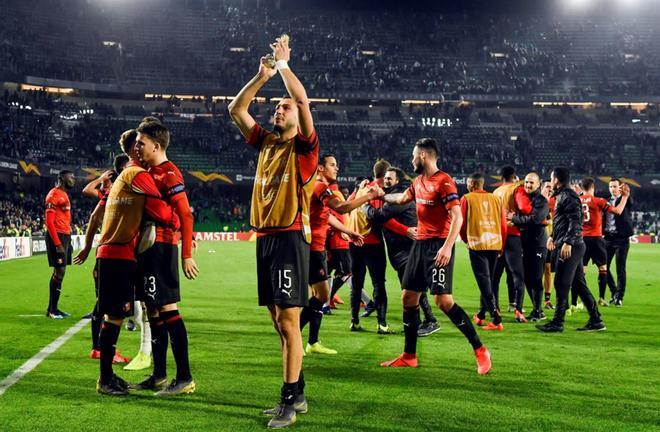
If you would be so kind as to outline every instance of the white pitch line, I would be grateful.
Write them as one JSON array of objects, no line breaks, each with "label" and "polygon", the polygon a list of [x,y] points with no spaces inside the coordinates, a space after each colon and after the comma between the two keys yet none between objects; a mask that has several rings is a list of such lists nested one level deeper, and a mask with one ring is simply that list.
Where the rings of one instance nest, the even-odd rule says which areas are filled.
[{"label": "white pitch line", "polygon": [[17,316],[22,317],[24,318],[27,317],[44,317],[44,314],[22,314]]},{"label": "white pitch line", "polygon": [[0,382],[0,396],[2,396],[11,386],[15,384],[27,374],[38,366],[41,362],[58,349],[85,326],[90,320],[88,319],[81,319],[80,321],[70,328],[62,335],[45,347],[8,376]]}]

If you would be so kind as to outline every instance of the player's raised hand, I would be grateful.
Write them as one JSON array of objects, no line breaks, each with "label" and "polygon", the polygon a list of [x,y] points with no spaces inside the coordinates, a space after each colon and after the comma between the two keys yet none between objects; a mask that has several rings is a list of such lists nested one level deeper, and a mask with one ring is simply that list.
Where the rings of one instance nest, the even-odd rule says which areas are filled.
[{"label": "player's raised hand", "polygon": [[572,183],[574,184],[571,184],[571,189],[572,189],[579,195],[585,194],[584,193],[584,191],[580,185],[576,183]]},{"label": "player's raised hand", "polygon": [[182,261],[182,266],[185,277],[190,280],[194,280],[199,274],[199,270],[197,265],[193,258],[187,258]]},{"label": "player's raised hand", "polygon": [[269,79],[274,76],[277,72],[276,68],[274,67],[270,67],[268,62],[269,58],[268,56],[263,56],[260,60],[259,71],[259,75],[265,79]]},{"label": "player's raised hand", "polygon": [[290,54],[291,50],[289,47],[289,38],[284,35],[281,37],[276,39],[276,42],[270,45],[271,48],[276,61],[282,60],[289,61],[290,59]]},{"label": "player's raised hand", "polygon": [[370,198],[370,199],[374,199],[384,197],[385,193],[382,188],[381,188],[377,185],[375,185],[370,188],[369,189],[367,193]]},{"label": "player's raised hand", "polygon": [[451,259],[452,251],[452,249],[443,245],[438,251],[435,258],[435,264],[440,267],[444,267],[448,265]]},{"label": "player's raised hand", "polygon": [[90,248],[85,247],[74,257],[73,262],[76,265],[80,265],[84,263],[88,257],[90,250]]},{"label": "player's raised hand", "polygon": [[630,188],[628,184],[624,183],[621,186],[621,192],[622,196],[630,196]]}]

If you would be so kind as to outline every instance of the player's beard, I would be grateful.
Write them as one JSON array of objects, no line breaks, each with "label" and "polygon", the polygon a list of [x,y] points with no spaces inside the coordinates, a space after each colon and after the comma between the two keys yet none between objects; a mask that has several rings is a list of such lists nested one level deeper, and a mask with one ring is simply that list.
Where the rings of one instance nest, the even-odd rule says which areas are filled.
[{"label": "player's beard", "polygon": [[284,128],[282,126],[275,124],[273,128],[274,131],[280,135],[284,132]]},{"label": "player's beard", "polygon": [[424,170],[424,167],[422,163],[420,162],[416,162],[418,163],[413,163],[414,171],[417,174],[423,174]]}]

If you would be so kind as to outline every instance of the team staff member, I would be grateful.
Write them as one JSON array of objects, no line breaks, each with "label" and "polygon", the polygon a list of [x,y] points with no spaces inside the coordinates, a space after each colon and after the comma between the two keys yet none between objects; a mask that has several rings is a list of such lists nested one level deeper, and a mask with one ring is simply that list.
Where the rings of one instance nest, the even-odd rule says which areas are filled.
[{"label": "team staff member", "polygon": [[[373,300],[375,304],[378,324],[377,323],[377,334],[392,334],[393,332],[387,323],[386,318],[388,301],[385,283],[385,277],[387,262],[383,241],[382,230],[383,226],[405,236],[409,228],[393,219],[389,220],[382,225],[375,224],[368,220],[362,209],[355,209],[349,215],[348,227],[364,237],[364,245],[359,246],[354,243],[350,245],[352,264],[351,317],[350,331],[362,331],[359,319],[360,302],[367,270],[369,271],[374,291]],[[359,198],[369,193],[372,188],[383,188],[385,172],[391,167],[388,161],[378,160],[373,167],[374,180],[370,182],[365,180],[351,198],[354,196]],[[382,208],[383,202],[378,199],[369,201],[371,207]]]},{"label": "team staff member", "polygon": [[543,305],[543,275],[547,252],[547,238],[545,226],[549,212],[549,205],[547,200],[541,193],[540,187],[541,181],[538,174],[531,172],[525,177],[523,186],[531,202],[531,212],[527,215],[511,212],[507,214],[507,219],[520,229],[523,254],[523,263],[525,283],[529,295],[533,305],[533,309],[527,320],[534,322],[546,319],[542,309]]},{"label": "team staff member", "polygon": [[[382,231],[387,246],[387,250],[390,263],[396,271],[401,284],[405,269],[416,234],[417,219],[414,202],[403,205],[384,204],[382,208],[378,209],[367,204],[364,209],[367,218],[374,223],[382,225],[392,218],[408,228],[406,236],[400,235],[386,228]],[[406,175],[401,169],[394,167],[389,167],[384,177],[384,191],[389,194],[401,193],[406,191],[410,185]],[[420,297],[420,306],[424,314],[424,320],[418,330],[418,336],[423,337],[437,332],[440,328],[436,318],[429,303],[428,297],[424,291]]]},{"label": "team staff member", "polygon": [[[626,288],[626,269],[627,259],[630,243],[629,237],[633,235],[632,216],[631,217],[632,206],[632,200],[629,196],[630,194],[629,187],[616,178],[612,178],[609,183],[609,190],[611,194],[609,202],[610,206],[618,208],[624,197],[628,197],[626,206],[621,214],[607,213],[605,221],[604,232],[607,254],[607,260],[608,284],[613,294],[610,303],[618,307],[622,306]],[[615,259],[617,272],[617,282],[615,283],[612,275],[611,264],[613,259]]]},{"label": "team staff member", "polygon": [[63,170],[58,174],[56,186],[50,190],[45,199],[45,220],[48,233],[46,240],[48,263],[53,269],[49,286],[49,302],[46,312],[47,317],[53,319],[61,319],[71,315],[58,309],[58,304],[61,293],[62,285],[66,270],[66,266],[71,264],[72,254],[73,249],[71,243],[71,205],[68,193],[75,185],[76,180],[72,171]]},{"label": "team staff member", "polygon": [[[474,173],[467,179],[467,188],[469,192],[461,198],[460,202],[463,221],[461,229],[461,237],[468,247],[471,266],[481,294],[481,309],[473,318],[474,322],[485,330],[503,330],[501,315],[497,309],[496,302],[492,289],[493,274],[498,256],[501,252],[505,243],[507,227],[501,203],[497,197],[483,189],[485,180],[482,174]],[[491,322],[486,324],[484,319],[487,310],[491,317]]]},{"label": "team staff member", "polygon": [[555,277],[554,282],[556,294],[556,307],[553,319],[546,324],[536,326],[541,332],[563,332],[563,324],[568,302],[568,293],[572,286],[578,293],[589,313],[590,318],[586,325],[577,330],[582,331],[602,331],[606,329],[605,325],[602,320],[595,300],[587,286],[582,265],[582,259],[586,248],[582,236],[582,208],[579,197],[569,186],[570,182],[570,175],[568,169],[563,167],[557,167],[552,171],[551,178],[555,201],[553,215],[553,234],[547,241],[547,247],[551,251],[557,248]]},{"label": "team staff member", "polygon": [[[268,67],[266,56],[261,59],[259,71],[245,86],[229,105],[229,113],[248,143],[259,152],[251,205],[251,225],[257,229],[257,268],[259,304],[268,307],[274,325],[280,337],[283,363],[283,384],[281,390],[281,401],[274,411],[269,427],[277,428],[289,426],[296,421],[296,412],[307,412],[307,402],[304,395],[304,376],[301,369],[303,352],[300,328],[300,309],[308,304],[308,290],[311,232],[310,223],[310,203],[314,186],[319,153],[319,142],[315,130],[306,91],[289,66],[290,50],[287,37],[281,37],[272,46],[277,68]],[[277,105],[274,117],[274,129],[271,133],[258,125],[248,111],[249,105],[261,87],[279,72],[288,93]]]},{"label": "team staff member", "polygon": [[[499,281],[505,268],[507,272],[507,284],[509,288],[509,304],[514,307],[516,322],[527,322],[522,312],[524,293],[524,275],[522,257],[522,247],[519,229],[512,223],[508,223],[507,236],[503,253],[498,260],[493,286],[496,299],[499,307]],[[504,166],[501,171],[502,184],[493,193],[502,203],[505,214],[512,212],[524,214],[529,214],[531,210],[531,203],[517,179],[514,168],[510,166]]]},{"label": "team staff member", "polygon": [[[546,261],[544,267],[543,283],[544,289],[544,305],[545,309],[554,309],[554,306],[551,301],[552,281],[552,274],[553,270],[552,265],[552,254],[549,250],[546,255]],[[552,210],[554,206],[554,199],[552,199],[552,187],[549,181],[544,181],[542,187],[541,194],[548,200],[549,206],[549,213],[546,222],[546,236],[550,236],[552,232]]]},{"label": "team staff member", "polygon": [[[129,153],[130,160],[111,188],[105,208],[97,254],[99,301],[100,312],[105,315],[99,338],[101,352],[100,365],[100,375],[97,385],[97,392],[109,395],[128,395],[128,384],[113,373],[112,363],[118,338],[123,320],[126,316],[130,315],[135,296],[135,285],[137,266],[135,253],[144,212],[156,222],[178,229],[179,225],[178,217],[161,197],[153,178],[149,174],[137,161],[137,151],[134,145],[132,148],[121,148]],[[121,140],[125,143],[129,140]]]},{"label": "team staff member", "polygon": [[[138,290],[147,307],[151,331],[154,371],[151,376],[138,385],[137,388],[157,390],[156,396],[167,396],[194,392],[195,384],[190,371],[188,348],[188,334],[177,304],[180,300],[180,291],[178,267],[178,245],[179,235],[169,227],[156,226],[155,244],[138,256],[139,278],[143,281],[142,290]],[[170,131],[155,118],[145,118],[137,129],[137,144],[140,160],[147,165],[160,193],[173,209],[181,222],[181,265],[185,277],[192,280],[197,277],[199,270],[192,256],[193,217],[186,194],[183,177],[177,166],[167,158],[166,152],[170,143]],[[177,370],[176,377],[167,386],[166,369],[167,347],[168,334]]]},{"label": "team staff member", "polygon": [[482,344],[470,319],[462,308],[454,302],[452,294],[454,257],[454,246],[463,222],[457,190],[453,179],[437,167],[438,150],[436,142],[429,138],[421,138],[414,147],[412,164],[418,176],[406,192],[399,195],[388,195],[384,197],[385,202],[402,205],[415,200],[418,219],[417,238],[412,248],[403,279],[403,315],[405,342],[404,352],[397,358],[380,364],[384,367],[417,367],[418,363],[416,351],[419,321],[419,303],[420,293],[429,287],[437,305],[465,336],[473,347],[478,366],[478,374],[486,374],[491,368],[491,356],[486,347]]}]

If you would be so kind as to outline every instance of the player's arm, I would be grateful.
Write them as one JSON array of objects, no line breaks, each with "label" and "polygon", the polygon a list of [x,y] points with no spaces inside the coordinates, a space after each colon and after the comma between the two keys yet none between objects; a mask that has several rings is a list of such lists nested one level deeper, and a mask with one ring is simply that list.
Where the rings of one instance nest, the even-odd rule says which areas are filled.
[{"label": "player's arm", "polygon": [[137,174],[132,181],[131,186],[134,192],[145,195],[145,201],[144,208],[146,213],[156,222],[164,225],[169,226],[175,230],[179,228],[180,224],[179,218],[169,205],[163,200],[151,175],[144,171]]},{"label": "player's arm", "polygon": [[74,258],[73,262],[77,265],[83,264],[87,259],[92,247],[94,237],[102,223],[105,208],[104,201],[98,203],[90,216],[85,234],[85,243],[83,248]]},{"label": "player's arm", "polygon": [[435,261],[438,266],[443,267],[449,264],[452,253],[452,249],[459,234],[459,232],[463,223],[463,215],[457,201],[456,204],[450,207],[448,211],[451,219],[449,233],[443,245],[439,250],[435,258]]},{"label": "player's arm", "polygon": [[246,139],[250,139],[254,127],[256,123],[254,119],[248,112],[248,107],[258,92],[273,75],[277,72],[276,69],[268,67],[265,63],[267,57],[262,57],[260,61],[259,71],[240,91],[234,99],[228,106],[228,110],[231,117],[234,122],[238,127],[241,133]]},{"label": "player's arm", "polygon": [[288,44],[288,38],[278,38],[276,42],[270,45],[273,50],[274,57],[277,62],[277,68],[279,72],[288,93],[295,102],[298,108],[298,113],[300,129],[302,133],[305,137],[311,137],[314,132],[314,126],[308,98],[304,87],[300,81],[291,70],[288,65],[291,50]]},{"label": "player's arm", "polygon": [[390,204],[399,205],[403,205],[408,203],[413,200],[413,196],[410,191],[410,188],[406,191],[401,193],[389,194],[383,196],[383,201]]},{"label": "player's arm", "polygon": [[65,253],[57,232],[55,222],[56,216],[56,212],[55,210],[56,204],[53,197],[49,195],[46,199],[45,222],[48,233],[56,248],[59,253]]},{"label": "player's arm", "polygon": [[461,239],[467,244],[467,213],[468,205],[467,201],[464,196],[462,196],[460,202],[460,206],[462,218],[463,220],[461,225],[460,234]]},{"label": "player's arm", "polygon": [[343,214],[348,213],[357,208],[358,208],[372,200],[383,196],[384,194],[381,188],[377,187],[369,189],[366,195],[360,197],[347,200],[343,201],[336,197],[328,201],[327,206],[338,213]]},{"label": "player's arm", "polygon": [[539,202],[533,205],[530,214],[521,214],[519,213],[513,214],[511,219],[514,224],[518,226],[530,224],[539,225],[543,223],[546,219],[549,213],[549,209],[547,201],[543,200],[544,201],[538,200]]},{"label": "player's arm", "polygon": [[623,212],[630,196],[630,189],[628,185],[624,184],[621,188],[622,195],[619,204],[615,206],[612,206],[607,203],[606,211],[620,216]]},{"label": "player's arm", "polygon": [[109,180],[112,173],[113,172],[109,170],[104,172],[104,173],[96,179],[90,182],[83,188],[82,193],[83,195],[91,198],[95,198],[99,197],[98,188],[107,180]]},{"label": "player's arm", "polygon": [[349,236],[352,242],[361,247],[364,243],[364,237],[358,233],[351,230],[347,227],[337,218],[333,214],[329,214],[328,224],[334,229]]},{"label": "player's arm", "polygon": [[195,279],[199,273],[198,267],[192,256],[192,243],[194,218],[185,191],[171,196],[170,201],[172,206],[180,221],[181,225],[182,257],[182,268],[185,276],[189,279]]}]

